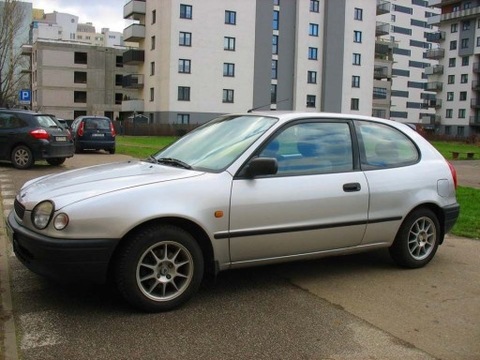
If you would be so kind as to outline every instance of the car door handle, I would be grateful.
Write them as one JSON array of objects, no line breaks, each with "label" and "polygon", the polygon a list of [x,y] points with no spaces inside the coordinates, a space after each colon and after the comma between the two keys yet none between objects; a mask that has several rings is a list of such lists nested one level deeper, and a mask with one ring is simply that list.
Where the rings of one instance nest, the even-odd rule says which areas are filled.
[{"label": "car door handle", "polygon": [[361,189],[361,185],[358,183],[348,183],[343,185],[343,190],[346,192],[351,192],[360,191]]}]

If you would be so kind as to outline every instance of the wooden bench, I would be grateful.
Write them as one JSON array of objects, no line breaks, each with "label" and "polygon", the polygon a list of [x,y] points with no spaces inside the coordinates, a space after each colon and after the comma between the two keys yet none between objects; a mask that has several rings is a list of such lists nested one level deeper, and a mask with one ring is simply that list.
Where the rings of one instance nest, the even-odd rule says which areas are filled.
[{"label": "wooden bench", "polygon": [[475,152],[460,152],[452,151],[452,157],[454,160],[459,159],[459,158],[461,154],[465,154],[467,159],[472,160],[470,159],[474,159]]}]

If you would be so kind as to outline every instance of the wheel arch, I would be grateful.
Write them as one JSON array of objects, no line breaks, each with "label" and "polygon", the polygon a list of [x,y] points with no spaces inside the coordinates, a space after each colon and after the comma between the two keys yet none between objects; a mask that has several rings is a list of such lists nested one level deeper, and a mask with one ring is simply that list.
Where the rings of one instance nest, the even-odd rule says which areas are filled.
[{"label": "wheel arch", "polygon": [[188,232],[198,243],[203,253],[205,267],[204,271],[205,275],[214,277],[217,272],[215,264],[213,248],[209,237],[204,229],[197,224],[187,219],[175,217],[167,217],[163,218],[152,219],[138,225],[132,229],[122,238],[112,254],[108,268],[108,279],[112,279],[113,273],[115,269],[116,260],[118,259],[118,255],[122,250],[131,235],[146,227],[153,225],[173,225]]},{"label": "wheel arch", "polygon": [[440,224],[440,239],[439,244],[442,244],[444,240],[445,232],[445,217],[444,213],[439,205],[432,203],[428,202],[430,203],[423,203],[418,205],[409,212],[404,218],[404,219],[408,216],[415,211],[419,209],[428,209],[432,211],[436,216]]}]

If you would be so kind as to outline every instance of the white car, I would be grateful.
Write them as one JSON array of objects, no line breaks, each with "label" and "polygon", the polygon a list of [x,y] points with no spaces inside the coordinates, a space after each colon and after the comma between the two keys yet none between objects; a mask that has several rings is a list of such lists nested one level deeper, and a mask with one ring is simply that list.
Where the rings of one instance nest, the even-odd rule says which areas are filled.
[{"label": "white car", "polygon": [[401,267],[414,268],[423,266],[431,260],[459,215],[459,206],[456,200],[456,174],[454,168],[421,136],[409,126],[392,121],[369,117],[322,113],[266,112],[227,115],[217,118],[189,133],[148,159],[95,166],[47,176],[27,182],[20,191],[8,219],[8,227],[17,257],[34,272],[57,279],[105,281],[111,276],[126,299],[135,306],[146,311],[170,310],[185,302],[197,291],[204,277],[228,269],[343,254],[388,247],[392,257]]}]

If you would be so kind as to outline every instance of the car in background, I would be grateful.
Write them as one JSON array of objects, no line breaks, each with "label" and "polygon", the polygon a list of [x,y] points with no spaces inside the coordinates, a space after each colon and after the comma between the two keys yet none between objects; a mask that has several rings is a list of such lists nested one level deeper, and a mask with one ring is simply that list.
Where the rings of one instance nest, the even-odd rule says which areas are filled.
[{"label": "car in background", "polygon": [[75,119],[72,124],[71,129],[75,145],[75,152],[80,153],[87,149],[92,150],[103,150],[107,151],[111,154],[115,154],[116,144],[115,140],[116,134],[112,121],[108,117],[96,116],[80,116]]},{"label": "car in background", "polygon": [[38,113],[26,110],[10,109],[0,109],[0,160],[10,161],[17,169],[29,169],[36,161],[45,160],[51,165],[57,166],[63,164],[66,159],[74,155],[74,147],[72,138],[70,132],[62,127],[58,121],[51,115]]},{"label": "car in background", "polygon": [[[397,122],[370,117],[347,114],[275,112],[224,115],[190,132],[166,148],[144,160],[131,160],[54,174],[27,182],[16,197],[13,210],[8,217],[8,232],[18,259],[34,272],[53,278],[70,281],[87,279],[98,282],[111,278],[127,301],[144,311],[165,311],[180,306],[196,292],[205,276],[229,269],[353,253],[388,247],[392,259],[403,268],[420,268],[430,262],[459,216],[459,206],[456,200],[456,171],[440,153],[411,127]],[[413,279],[423,274],[411,272]]]}]

